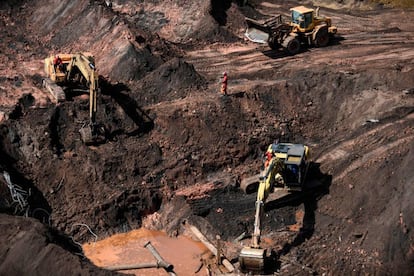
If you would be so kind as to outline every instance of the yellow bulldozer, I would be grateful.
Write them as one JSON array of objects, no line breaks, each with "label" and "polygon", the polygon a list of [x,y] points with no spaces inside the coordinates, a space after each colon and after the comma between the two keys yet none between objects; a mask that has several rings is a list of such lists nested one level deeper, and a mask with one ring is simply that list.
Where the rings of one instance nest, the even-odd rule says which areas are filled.
[{"label": "yellow bulldozer", "polygon": [[245,18],[247,24],[247,28],[244,36],[251,41],[258,43],[268,44],[269,47],[274,50],[282,48],[288,53],[292,55],[296,54],[301,50],[302,46],[307,46],[324,47],[329,43],[333,35],[337,33],[337,27],[333,26],[330,18],[319,16],[319,7],[316,10],[302,6],[298,6],[290,9],[291,13],[291,19],[286,21],[282,20],[282,15],[277,15],[263,22],[260,22],[250,18]]},{"label": "yellow bulldozer", "polygon": [[62,87],[67,86],[79,85],[88,87],[89,92],[89,122],[80,129],[81,138],[84,143],[89,144],[94,142],[96,137],[96,119],[97,103],[98,81],[98,74],[96,73],[95,62],[93,55],[89,53],[78,53],[74,54],[62,54],[52,55],[44,59],[44,70],[47,77],[43,81],[43,85],[51,94],[58,103],[66,100],[66,96]]},{"label": "yellow bulldozer", "polygon": [[270,193],[274,193],[273,200],[281,199],[290,194],[300,192],[303,190],[304,185],[309,165],[308,159],[309,155],[309,147],[302,144],[282,143],[272,143],[268,148],[265,154],[264,168],[260,174],[246,179],[242,180],[241,187],[244,191],[252,191],[256,187],[257,193],[254,229],[250,246],[243,247],[239,255],[239,262],[241,270],[248,272],[252,271],[257,272],[263,272],[265,268],[266,250],[260,246],[261,228],[261,222],[265,203],[268,198]]}]

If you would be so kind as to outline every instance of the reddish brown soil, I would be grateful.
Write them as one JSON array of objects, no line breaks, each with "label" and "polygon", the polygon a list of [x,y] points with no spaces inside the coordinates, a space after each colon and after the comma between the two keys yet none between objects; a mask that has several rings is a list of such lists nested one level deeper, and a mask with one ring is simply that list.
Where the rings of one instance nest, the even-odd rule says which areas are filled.
[{"label": "reddish brown soil", "polygon": [[[258,173],[263,152],[268,144],[277,140],[309,144],[313,155],[312,180],[324,184],[323,188],[286,202],[269,203],[264,224],[264,243],[273,250],[271,270],[290,275],[314,273],[329,275],[348,274],[411,275],[414,271],[413,208],[414,115],[414,37],[413,10],[387,9],[358,1],[325,1],[320,14],[330,16],[340,33],[328,47],[305,49],[294,57],[244,40],[244,15],[261,18],[278,13],[286,14],[299,1],[250,1],[250,6],[240,7],[229,1],[114,1],[111,9],[102,1],[31,1],[17,0],[0,2],[0,172],[7,171],[13,183],[30,192],[27,206],[22,209],[13,201],[5,178],[0,176],[0,207],[5,235],[0,246],[0,275],[45,274],[41,268],[53,263],[56,274],[66,274],[70,267],[82,274],[106,273],[77,257],[78,249],[61,244],[59,239],[70,240],[64,234],[80,242],[92,241],[93,237],[80,223],[88,225],[100,238],[144,226],[166,230],[171,236],[183,233],[182,221],[187,220],[197,226],[212,240],[218,233],[226,243],[226,255],[237,265],[237,253],[248,240],[233,242],[242,232],[252,233],[255,195],[244,195],[238,188],[240,178]],[[52,53],[78,51],[93,52],[100,77],[97,121],[105,126],[107,139],[94,147],[82,144],[78,131],[88,119],[88,99],[68,92],[68,101],[56,106],[42,88],[43,58]],[[219,96],[219,78],[224,70],[229,74],[228,97]],[[38,258],[30,252],[47,252],[49,245],[56,249],[50,257]],[[16,216],[26,214],[41,221]],[[40,223],[50,223],[51,229]]]}]

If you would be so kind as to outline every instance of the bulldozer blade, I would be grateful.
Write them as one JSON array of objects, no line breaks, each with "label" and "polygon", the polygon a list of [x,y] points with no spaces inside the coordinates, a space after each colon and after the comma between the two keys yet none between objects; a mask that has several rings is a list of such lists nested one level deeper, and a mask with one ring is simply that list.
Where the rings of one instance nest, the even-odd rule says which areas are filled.
[{"label": "bulldozer blade", "polygon": [[265,265],[265,263],[266,249],[248,247],[244,247],[241,251],[239,255],[239,259],[240,269],[243,271],[251,271],[260,272],[264,271]]},{"label": "bulldozer blade", "polygon": [[244,34],[247,39],[255,43],[265,44],[267,43],[269,38],[269,34],[258,29],[253,27],[250,27],[246,29],[245,34]]},{"label": "bulldozer blade", "polygon": [[51,94],[57,103],[62,102],[66,100],[65,94],[62,88],[55,83],[53,82],[49,79],[43,79],[42,83],[44,88],[51,93]]},{"label": "bulldozer blade", "polygon": [[83,143],[88,144],[92,144],[94,141],[93,137],[92,128],[89,126],[84,126],[79,130],[80,136],[81,134],[81,138],[83,142]]},{"label": "bulldozer blade", "polygon": [[257,192],[259,184],[260,184],[260,174],[259,174],[246,178],[242,179],[240,184],[240,188],[247,194],[251,194],[252,193]]}]

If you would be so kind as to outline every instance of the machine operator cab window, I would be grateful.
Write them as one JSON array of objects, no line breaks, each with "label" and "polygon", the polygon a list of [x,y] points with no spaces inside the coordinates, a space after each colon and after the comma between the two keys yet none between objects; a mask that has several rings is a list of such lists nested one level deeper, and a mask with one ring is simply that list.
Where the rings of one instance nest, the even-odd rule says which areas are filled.
[{"label": "machine operator cab window", "polygon": [[292,9],[292,23],[299,25],[300,28],[303,29],[308,29],[312,23],[313,15],[313,11],[312,9],[308,9],[304,7],[300,6],[302,7],[297,7]]},{"label": "machine operator cab window", "polygon": [[294,164],[286,164],[286,182],[289,183],[298,183],[299,185],[299,169],[298,165]]}]

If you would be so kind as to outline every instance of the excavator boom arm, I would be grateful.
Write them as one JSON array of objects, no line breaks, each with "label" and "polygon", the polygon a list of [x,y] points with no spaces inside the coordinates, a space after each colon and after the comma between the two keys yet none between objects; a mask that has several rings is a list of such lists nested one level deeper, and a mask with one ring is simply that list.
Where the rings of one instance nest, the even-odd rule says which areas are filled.
[{"label": "excavator boom arm", "polygon": [[89,85],[90,97],[89,99],[90,101],[89,107],[90,111],[90,124],[94,124],[96,119],[97,103],[98,78],[98,75],[96,74],[94,61],[92,56],[87,56],[81,53],[73,54],[71,62],[69,66],[68,71],[69,72],[67,76],[68,80],[72,77],[72,74],[74,67],[77,67],[87,82],[88,87]]},{"label": "excavator boom arm", "polygon": [[264,171],[261,177],[257,195],[256,206],[255,220],[254,227],[254,231],[252,241],[252,247],[259,248],[260,239],[261,231],[261,219],[263,212],[264,205],[273,185],[273,181],[275,180],[277,174],[280,174],[283,167],[283,165],[280,159],[274,156],[267,167]]},{"label": "excavator boom arm", "polygon": [[282,161],[278,157],[274,156],[264,171],[260,178],[260,182],[258,191],[257,195],[255,217],[254,227],[254,231],[250,247],[244,247],[241,251],[239,255],[239,262],[242,270],[255,271],[262,271],[265,263],[266,249],[260,248],[261,224],[262,217],[264,210],[264,205],[267,198],[272,188],[273,182],[275,181],[277,174],[282,172],[283,165]]}]

